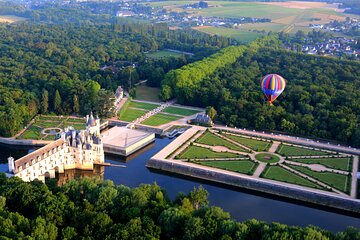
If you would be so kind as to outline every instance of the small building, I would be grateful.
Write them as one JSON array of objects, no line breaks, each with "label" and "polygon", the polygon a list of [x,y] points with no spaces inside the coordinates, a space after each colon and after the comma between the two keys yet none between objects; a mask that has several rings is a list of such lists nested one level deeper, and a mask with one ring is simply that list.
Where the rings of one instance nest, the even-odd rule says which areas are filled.
[{"label": "small building", "polygon": [[136,15],[131,11],[118,11],[116,14],[117,17],[130,17]]},{"label": "small building", "polygon": [[116,105],[120,102],[124,95],[124,92],[121,86],[118,86],[117,90],[116,88],[115,97],[115,105]]},{"label": "small building", "polygon": [[213,126],[213,122],[211,118],[206,114],[202,113],[198,114],[197,115],[195,118],[188,121],[191,124],[205,126],[209,127]]}]

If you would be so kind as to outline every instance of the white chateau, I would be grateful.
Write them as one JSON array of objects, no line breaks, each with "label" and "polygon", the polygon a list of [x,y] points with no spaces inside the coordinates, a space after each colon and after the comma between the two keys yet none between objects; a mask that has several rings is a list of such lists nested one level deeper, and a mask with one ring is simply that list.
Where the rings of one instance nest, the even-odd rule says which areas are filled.
[{"label": "white chateau", "polygon": [[57,140],[15,161],[13,157],[8,158],[9,173],[20,178],[24,181],[30,181],[37,179],[44,181],[46,177],[55,178],[55,172],[61,173],[68,169],[77,169],[92,170],[95,164],[104,164],[104,155],[103,144],[100,135],[100,120],[97,116],[96,120],[91,112],[91,117],[87,116],[86,125],[86,129],[81,131],[75,130],[71,127],[65,129]]}]

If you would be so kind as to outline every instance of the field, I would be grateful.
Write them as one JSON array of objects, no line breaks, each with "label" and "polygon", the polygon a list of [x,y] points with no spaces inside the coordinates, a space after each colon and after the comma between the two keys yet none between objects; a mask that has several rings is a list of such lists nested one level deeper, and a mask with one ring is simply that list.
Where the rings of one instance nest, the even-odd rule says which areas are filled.
[{"label": "field", "polygon": [[164,114],[158,113],[160,114],[156,114],[150,117],[141,123],[141,124],[153,126],[158,126],[164,124],[180,119],[181,117],[165,114]]},{"label": "field", "polygon": [[146,53],[146,56],[150,58],[158,59],[170,57],[177,57],[175,58],[183,56],[184,54],[176,52],[165,50],[158,50],[158,51]]},{"label": "field", "polygon": [[127,108],[121,115],[119,118],[119,120],[125,121],[127,122],[131,122],[142,116],[148,112],[145,110],[133,109]]},{"label": "field", "polygon": [[159,96],[160,90],[159,88],[154,88],[140,85],[136,87],[136,95],[135,99],[138,100],[142,100],[156,102],[160,102]]},{"label": "field", "polygon": [[12,23],[21,21],[25,21],[27,19],[25,18],[19,17],[11,15],[0,15],[0,23]]},{"label": "field", "polygon": [[252,41],[264,35],[260,33],[247,30],[234,29],[230,28],[216,27],[209,26],[205,26],[203,27],[194,27],[193,29],[212,35],[217,35],[232,38],[242,43],[247,43]]},{"label": "field", "polygon": [[[269,31],[284,31],[290,33],[294,33],[300,29],[312,30],[308,28],[309,24],[322,24],[327,23],[333,20],[345,20],[346,15],[339,10],[336,5],[318,2],[244,2],[222,1],[209,1],[209,8],[201,9],[187,9],[186,11],[193,15],[200,15],[204,17],[244,17],[267,18],[272,20],[268,23],[244,24],[240,26],[239,30],[256,30],[268,32]],[[153,6],[163,6],[165,9],[178,12],[185,11],[181,8],[184,4],[195,3],[190,1],[167,1],[163,2],[154,2],[149,4]],[[214,28],[207,30],[206,28],[197,30],[207,32],[210,34],[217,34],[223,36],[228,36],[240,40],[240,42],[243,36],[237,34],[234,29],[224,30],[220,28]]]},{"label": "field", "polygon": [[178,156],[178,158],[183,159],[193,159],[220,158],[236,158],[243,157],[245,156],[237,154],[225,152],[215,152],[209,149],[197,146],[189,146],[185,151]]},{"label": "field", "polygon": [[44,134],[43,135],[42,130],[48,128],[58,128],[63,129],[70,126],[77,130],[85,129],[85,124],[86,120],[83,118],[72,118],[66,117],[50,116],[44,115],[39,117],[38,117],[34,123],[19,136],[16,138],[21,139],[46,140],[54,140],[55,136],[53,135],[48,134]]},{"label": "field", "polygon": [[319,164],[324,166],[327,167],[335,169],[347,171],[351,171],[352,169],[352,162],[350,158],[318,158],[304,159],[292,158],[291,161],[304,163],[309,164]]},{"label": "field", "polygon": [[251,161],[247,160],[242,160],[238,161],[234,160],[229,161],[225,160],[220,160],[222,161],[198,161],[195,163],[202,165],[208,166],[231,171],[242,173],[252,175],[257,166],[257,164]]},{"label": "field", "polygon": [[287,170],[279,166],[268,166],[263,173],[262,177],[265,178],[274,180],[293,184],[300,185],[308,187],[322,189],[321,187],[310,181]]},{"label": "field", "polygon": [[291,169],[292,168],[309,176],[314,178],[335,188],[346,193],[348,193],[351,191],[348,187],[348,176],[346,175],[329,172],[319,172],[313,171],[305,167],[291,165]]},{"label": "field", "polygon": [[309,149],[300,147],[292,146],[282,144],[278,146],[277,153],[278,153],[285,156],[314,156],[329,155],[330,153],[317,150]]},{"label": "field", "polygon": [[271,145],[271,142],[258,140],[254,139],[237,136],[229,134],[224,134],[224,136],[235,141],[239,143],[256,151],[268,151]]},{"label": "field", "polygon": [[241,148],[241,147],[234,144],[225,140],[218,136],[210,132],[205,132],[201,137],[196,140],[197,143],[199,143],[211,146],[222,146],[227,147],[227,148],[232,150],[244,152],[249,152],[245,149]]},{"label": "field", "polygon": [[175,107],[170,106],[170,107],[165,108],[162,112],[173,114],[184,116],[188,116],[193,115],[200,112],[199,110],[187,109],[183,108]]}]

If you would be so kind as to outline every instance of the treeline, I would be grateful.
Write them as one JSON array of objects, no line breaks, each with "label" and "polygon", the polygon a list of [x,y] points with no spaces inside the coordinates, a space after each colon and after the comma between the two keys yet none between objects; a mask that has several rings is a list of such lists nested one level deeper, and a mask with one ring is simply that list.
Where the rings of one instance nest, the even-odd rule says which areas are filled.
[{"label": "treeline", "polygon": [[74,239],[166,239],[219,239],[223,240],[238,239],[299,239],[325,240],[329,239],[340,240],[350,239],[355,240],[360,239],[360,230],[350,226],[346,231],[335,234],[311,225],[305,228],[293,227],[278,223],[267,224],[253,219],[242,222],[231,220],[230,215],[217,207],[209,206],[207,198],[208,194],[206,190],[200,187],[187,194],[179,194],[174,201],[169,200],[165,192],[157,185],[142,185],[132,189],[122,185],[117,186],[111,181],[103,181],[86,178],[78,180],[72,180],[61,187],[56,187],[56,181],[49,181],[47,185],[37,181],[29,183],[22,182],[19,178],[7,178],[4,173],[0,173],[0,239],[44,239],[48,240],[63,239],[69,240]]},{"label": "treeline", "polygon": [[231,46],[223,49],[211,56],[178,69],[170,71],[166,74],[164,81],[162,83],[161,98],[164,100],[168,100],[175,97],[179,103],[194,104],[197,100],[194,90],[199,87],[202,81],[211,76],[217,70],[232,64],[247,51],[255,51],[260,47],[268,45],[279,46],[280,41],[273,35],[255,41],[249,44],[249,46]]}]

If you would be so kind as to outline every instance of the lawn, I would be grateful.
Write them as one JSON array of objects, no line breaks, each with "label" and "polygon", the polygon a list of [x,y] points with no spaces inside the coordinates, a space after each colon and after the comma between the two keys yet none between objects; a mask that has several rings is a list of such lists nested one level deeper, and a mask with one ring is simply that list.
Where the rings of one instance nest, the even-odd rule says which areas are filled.
[{"label": "lawn", "polygon": [[232,38],[242,43],[247,43],[252,41],[262,36],[263,36],[263,34],[256,32],[246,30],[242,30],[230,28],[218,27],[207,26],[205,27],[194,27],[195,30],[203,32],[212,35],[217,35]]},{"label": "lawn", "polygon": [[237,136],[229,134],[224,134],[224,136],[237,142],[258,152],[263,151],[268,151],[271,146],[271,142],[258,140],[254,139]]},{"label": "lawn", "polygon": [[314,156],[329,155],[330,153],[322,151],[304,148],[295,146],[291,146],[282,144],[281,143],[276,151],[278,153],[285,156]]},{"label": "lawn", "polygon": [[281,160],[280,159],[278,156],[277,156],[273,154],[267,153],[259,153],[261,154],[256,154],[255,157],[256,160],[267,163],[275,163]]},{"label": "lawn", "polygon": [[347,171],[351,171],[352,169],[352,162],[350,158],[324,158],[304,159],[297,159],[292,158],[294,159],[290,159],[290,161],[299,162],[307,164],[320,164],[327,167],[340,170]]},{"label": "lawn", "polygon": [[41,131],[42,129],[33,125],[31,126],[23,133],[17,138],[22,139],[31,139],[38,140],[40,139]]},{"label": "lawn", "polygon": [[150,117],[141,123],[141,124],[153,126],[158,126],[164,124],[180,119],[180,117],[171,115],[163,114],[159,113]]},{"label": "lawn", "polygon": [[336,173],[328,172],[321,172],[313,171],[310,169],[306,167],[291,165],[290,167],[318,180],[335,188],[346,193],[350,193],[350,188],[352,188],[348,186],[348,181],[352,180],[346,175]]},{"label": "lawn", "polygon": [[133,109],[128,108],[120,115],[119,120],[120,120],[128,122],[131,122],[147,113],[148,111],[145,110]]},{"label": "lawn", "polygon": [[211,146],[223,146],[228,148],[229,149],[237,151],[245,152],[249,152],[249,151],[226,140],[210,132],[205,132],[202,136],[197,139],[196,142],[199,143]]},{"label": "lawn", "polygon": [[[141,85],[136,87],[136,95],[135,99],[138,100],[142,100],[156,102],[160,102],[159,96],[160,92],[160,89],[158,88],[154,88],[146,86],[141,86]],[[159,79],[160,82],[163,79]]]},{"label": "lawn", "polygon": [[186,150],[175,158],[186,159],[198,159],[209,158],[237,158],[244,157],[244,155],[237,154],[225,152],[215,152],[209,149],[197,146],[189,146],[189,147],[185,149]]},{"label": "lawn", "polygon": [[190,109],[177,107],[170,106],[170,107],[165,108],[162,112],[173,114],[181,115],[184,116],[188,116],[193,115],[200,112],[199,110]]},{"label": "lawn", "polygon": [[128,107],[133,108],[137,108],[146,110],[150,111],[160,106],[160,104],[153,103],[139,102],[135,101],[131,101],[129,105],[128,106]]},{"label": "lawn", "polygon": [[158,59],[170,57],[177,57],[175,58],[183,56],[184,54],[176,52],[165,50],[158,50],[158,51],[146,53],[146,56],[151,58]]},{"label": "lawn", "polygon": [[216,168],[242,173],[250,175],[252,175],[256,168],[258,164],[252,161],[246,160],[238,160],[240,161],[234,160],[229,160],[231,161],[225,160],[222,160],[218,161],[197,161],[196,163],[198,164]]},{"label": "lawn", "polygon": [[287,170],[279,166],[267,166],[267,167],[264,171],[261,177],[274,180],[293,184],[300,185],[313,188],[322,189],[324,189],[322,187],[306,179]]}]

